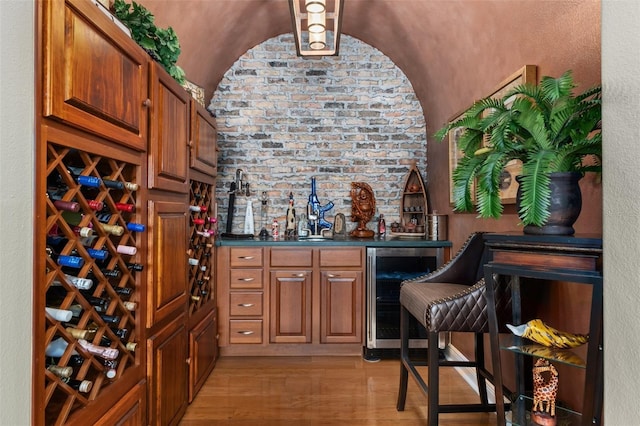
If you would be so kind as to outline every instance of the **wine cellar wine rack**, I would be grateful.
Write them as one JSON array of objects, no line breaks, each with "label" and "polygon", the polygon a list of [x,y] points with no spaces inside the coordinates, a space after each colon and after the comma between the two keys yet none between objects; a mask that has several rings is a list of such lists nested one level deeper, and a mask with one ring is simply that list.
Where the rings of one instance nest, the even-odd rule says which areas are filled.
[{"label": "wine cellar wine rack", "polygon": [[140,363],[136,356],[141,343],[139,315],[139,284],[144,262],[139,251],[145,228],[143,216],[139,212],[138,194],[141,175],[139,156],[131,155],[128,160],[115,156],[107,156],[49,142],[46,146],[46,252],[43,288],[46,300],[45,329],[45,410],[44,419],[46,424],[64,424],[75,411],[86,406]]},{"label": "wine cellar wine rack", "polygon": [[190,291],[189,314],[192,315],[214,297],[214,284],[215,280],[214,274],[213,252],[214,240],[217,230],[217,220],[214,215],[213,185],[191,179],[190,184],[190,235],[189,258],[189,285]]}]

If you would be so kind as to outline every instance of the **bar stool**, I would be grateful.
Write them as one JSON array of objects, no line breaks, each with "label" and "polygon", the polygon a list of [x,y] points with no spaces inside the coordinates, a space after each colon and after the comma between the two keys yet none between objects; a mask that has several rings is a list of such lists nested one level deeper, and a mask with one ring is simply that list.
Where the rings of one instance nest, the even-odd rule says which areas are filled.
[{"label": "bar stool", "polygon": [[[493,384],[493,376],[485,367],[483,334],[488,332],[483,264],[487,261],[482,233],[473,233],[451,261],[432,273],[402,283],[400,295],[401,313],[401,358],[400,381],[397,407],[398,411],[404,411],[408,381],[408,372],[412,375],[428,400],[428,426],[437,426],[439,413],[481,412],[492,412],[496,410],[495,404],[489,404],[487,396],[487,380]],[[439,404],[439,367],[475,367],[480,400],[480,404],[465,404],[443,405]],[[474,361],[450,361],[439,359],[438,346],[438,336],[439,332],[471,332],[475,334],[475,346]],[[413,316],[427,330],[427,362],[409,359],[409,315]],[[428,366],[427,384],[418,372],[416,366]],[[510,309],[510,300],[500,301],[501,309]]]}]

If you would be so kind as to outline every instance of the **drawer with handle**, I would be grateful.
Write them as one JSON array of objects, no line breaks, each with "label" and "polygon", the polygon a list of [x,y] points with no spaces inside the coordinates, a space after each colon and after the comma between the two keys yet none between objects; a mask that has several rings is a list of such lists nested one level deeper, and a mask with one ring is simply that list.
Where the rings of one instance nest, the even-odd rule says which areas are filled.
[{"label": "drawer with handle", "polygon": [[263,267],[263,249],[260,247],[232,247],[230,250],[230,268],[245,267]]},{"label": "drawer with handle", "polygon": [[262,269],[232,269],[230,272],[230,280],[229,287],[232,289],[254,289],[263,287],[262,276],[263,272]]},{"label": "drawer with handle", "polygon": [[263,296],[262,292],[232,292],[230,295],[230,299],[229,314],[232,316],[261,316],[263,313]]},{"label": "drawer with handle", "polygon": [[229,342],[232,344],[262,344],[262,330],[263,320],[230,320],[229,337]]}]

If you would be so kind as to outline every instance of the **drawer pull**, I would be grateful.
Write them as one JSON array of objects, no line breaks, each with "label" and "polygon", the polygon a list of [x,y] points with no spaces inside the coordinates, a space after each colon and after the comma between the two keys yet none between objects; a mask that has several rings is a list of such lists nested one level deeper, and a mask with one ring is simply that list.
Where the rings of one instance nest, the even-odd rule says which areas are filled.
[{"label": "drawer pull", "polygon": [[256,278],[239,278],[238,281],[249,282],[254,280]]},{"label": "drawer pull", "polygon": [[296,274],[292,274],[293,277],[303,277],[306,275],[303,273],[300,273]]},{"label": "drawer pull", "polygon": [[238,259],[245,260],[250,260],[254,259],[254,256],[239,256]]},{"label": "drawer pull", "polygon": [[252,303],[240,303],[242,304],[238,304],[237,306],[242,307],[251,307],[255,305]]},{"label": "drawer pull", "polygon": [[240,334],[245,335],[250,335],[254,333],[255,332],[246,330],[244,331],[239,331],[236,333]]},{"label": "drawer pull", "polygon": [[328,274],[326,275],[330,278],[333,278],[340,277],[340,274]]}]

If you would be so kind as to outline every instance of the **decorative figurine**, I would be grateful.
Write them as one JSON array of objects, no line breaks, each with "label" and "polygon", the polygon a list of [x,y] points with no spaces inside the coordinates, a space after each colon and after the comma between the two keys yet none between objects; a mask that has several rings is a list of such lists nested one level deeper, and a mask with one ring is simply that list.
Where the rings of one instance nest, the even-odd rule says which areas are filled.
[{"label": "decorative figurine", "polygon": [[543,322],[539,319],[535,319],[524,324],[516,326],[507,323],[507,327],[517,336],[524,337],[535,342],[547,347],[553,347],[563,349],[573,348],[585,344],[588,340],[588,335],[565,332],[554,329]]},{"label": "decorative figurine", "polygon": [[285,234],[286,238],[291,238],[295,237],[296,231],[296,217],[294,205],[294,201],[292,192],[290,192],[289,197],[289,205],[286,214],[286,222]]},{"label": "decorative figurine", "polygon": [[375,234],[373,230],[367,229],[367,223],[370,221],[376,210],[376,204],[375,197],[371,188],[366,182],[352,182],[350,194],[352,199],[351,221],[358,222],[357,228],[351,232],[351,236],[359,238],[372,238]]},{"label": "decorative figurine", "polygon": [[552,426],[556,425],[555,408],[556,399],[558,388],[558,372],[554,366],[547,360],[539,357],[533,368],[533,404],[531,412],[531,420],[540,425],[545,426]]},{"label": "decorative figurine", "polygon": [[272,223],[272,235],[273,239],[278,239],[279,237],[279,225],[277,219],[274,219]]},{"label": "decorative figurine", "polygon": [[309,195],[307,207],[307,217],[309,221],[308,227],[314,235],[321,235],[321,229],[331,229],[332,225],[324,219],[324,214],[334,206],[334,202],[330,201],[323,206],[321,206],[316,193],[316,181],[315,177],[311,177],[311,194]]},{"label": "decorative figurine", "polygon": [[333,229],[334,237],[336,236],[341,237],[346,237],[346,222],[345,217],[343,213],[337,213],[334,219]]}]

